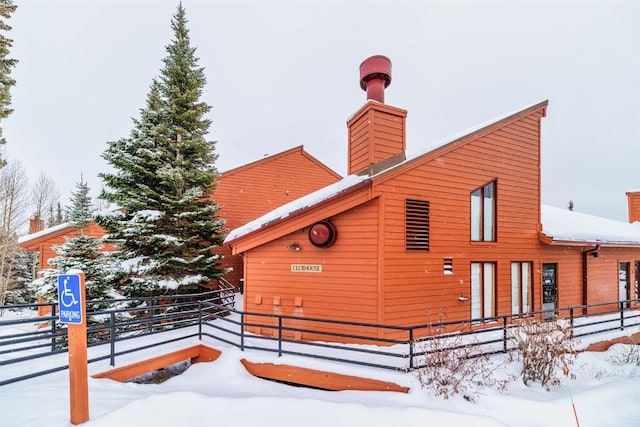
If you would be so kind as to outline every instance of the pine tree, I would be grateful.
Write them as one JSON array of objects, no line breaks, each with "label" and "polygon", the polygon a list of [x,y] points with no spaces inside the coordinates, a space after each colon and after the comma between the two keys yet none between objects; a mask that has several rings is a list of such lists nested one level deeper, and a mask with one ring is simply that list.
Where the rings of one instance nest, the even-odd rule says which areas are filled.
[{"label": "pine tree", "polygon": [[107,241],[119,244],[121,259],[127,260],[128,275],[122,284],[122,291],[129,296],[140,296],[198,291],[226,272],[219,264],[220,257],[214,251],[224,240],[224,220],[217,217],[219,207],[210,197],[217,177],[215,143],[206,139],[211,122],[205,116],[211,108],[200,100],[205,83],[204,69],[198,66],[195,49],[191,47],[184,7],[180,4],[171,21],[174,38],[166,48],[167,53],[159,79],[152,82],[145,106],[140,112],[140,119],[135,121],[130,137],[111,142],[102,156],[117,172],[100,174],[106,184],[100,198],[121,208],[118,214],[96,217],[97,222],[108,231]]},{"label": "pine tree", "polygon": [[72,193],[71,206],[67,208],[69,215],[69,224],[77,230],[72,237],[65,237],[65,241],[62,245],[52,246],[58,256],[47,261],[54,268],[42,270],[40,278],[35,280],[32,285],[39,296],[57,296],[57,276],[73,269],[82,270],[85,275],[86,296],[87,300],[94,300],[105,299],[111,296],[112,290],[109,268],[106,255],[101,251],[102,245],[98,238],[84,234],[84,229],[93,222],[93,217],[88,184],[82,180],[76,185],[77,191]]},{"label": "pine tree", "polygon": [[[15,67],[17,60],[8,57],[11,48],[13,44],[13,40],[6,37],[3,33],[11,30],[11,27],[4,21],[9,19],[16,9],[16,7],[11,0],[0,0],[0,19],[0,36],[0,121],[10,115],[14,111],[10,108],[11,100],[11,96],[10,91],[11,87],[15,85],[15,80],[11,78],[11,69]],[[2,130],[0,127],[0,146],[5,144],[6,140],[2,135]],[[0,158],[0,167],[5,166],[5,160]]]}]

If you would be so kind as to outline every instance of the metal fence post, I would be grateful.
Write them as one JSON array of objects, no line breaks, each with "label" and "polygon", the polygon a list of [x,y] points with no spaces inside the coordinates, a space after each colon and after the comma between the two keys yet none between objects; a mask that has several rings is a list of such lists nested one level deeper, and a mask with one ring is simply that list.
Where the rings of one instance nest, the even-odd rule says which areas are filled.
[{"label": "metal fence post", "polygon": [[575,337],[574,336],[574,309],[572,306],[569,310],[570,318],[570,326],[571,338]]},{"label": "metal fence post", "polygon": [[623,330],[624,330],[624,309],[625,303],[621,301],[619,304],[620,314],[620,329]]},{"label": "metal fence post", "polygon": [[241,351],[244,351],[244,346],[245,336],[244,332],[245,326],[244,328],[245,320],[245,315],[244,310],[242,313],[241,311],[240,330],[240,347]]},{"label": "metal fence post", "polygon": [[153,334],[153,321],[155,314],[156,311],[155,304],[156,306],[155,297],[152,297],[150,301],[151,301],[151,306],[149,310],[148,309],[149,317],[149,334]]},{"label": "metal fence post", "polygon": [[278,356],[281,357],[282,355],[282,318],[280,315],[278,318]]},{"label": "metal fence post", "polygon": [[199,326],[198,330],[199,340],[202,340],[202,302],[200,301],[198,301],[198,326]]},{"label": "metal fence post", "polygon": [[109,325],[110,331],[110,366],[115,366],[115,336],[116,332],[115,327],[115,312],[111,312],[110,315]]},{"label": "metal fence post", "polygon": [[414,367],[414,329],[410,327],[409,332],[409,359],[410,357],[409,364],[409,370],[412,371]]},{"label": "metal fence post", "polygon": [[508,336],[507,331],[507,316],[502,316],[503,322],[503,353],[507,353],[508,346],[507,343]]},{"label": "metal fence post", "polygon": [[56,314],[56,304],[52,302],[51,307],[52,307],[51,311],[51,315],[53,319],[51,321],[51,332],[52,336],[51,341],[51,351],[55,353],[56,347],[56,318],[55,320]]}]

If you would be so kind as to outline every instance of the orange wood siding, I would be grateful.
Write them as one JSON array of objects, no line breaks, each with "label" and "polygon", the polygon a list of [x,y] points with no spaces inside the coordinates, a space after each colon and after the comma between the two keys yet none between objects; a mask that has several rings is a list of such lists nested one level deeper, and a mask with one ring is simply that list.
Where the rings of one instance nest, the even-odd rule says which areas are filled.
[{"label": "orange wood siding", "polygon": [[405,136],[406,132],[405,125],[406,111],[401,109],[374,102],[369,102],[348,122],[349,142],[348,174],[352,174],[361,172],[371,165],[405,151]]},{"label": "orange wood siding", "polygon": [[[54,251],[53,246],[58,246],[64,244],[66,237],[73,237],[77,234],[77,229],[73,227],[67,227],[53,232],[42,235],[21,243],[21,248],[26,251],[37,251],[39,254],[39,269],[52,268],[48,262],[49,259],[57,257],[59,255]],[[90,223],[83,231],[84,235],[101,238],[106,234],[104,229],[94,223]],[[103,245],[103,251],[109,251],[114,250],[112,245]]]},{"label": "orange wood siding", "polygon": [[[587,256],[588,286],[584,289],[583,252],[594,247],[584,243],[571,246],[543,244],[540,240],[540,122],[545,113],[545,102],[371,178],[367,185],[330,203],[320,205],[234,241],[234,252],[245,252],[245,273],[248,281],[244,307],[249,311],[405,326],[438,322],[441,309],[445,309],[447,322],[471,319],[471,302],[459,298],[471,298],[471,262],[495,264],[495,311],[498,316],[512,314],[512,262],[531,263],[532,311],[542,310],[542,268],[545,263],[557,264],[557,308],[618,300],[618,262],[630,261],[630,284],[635,280],[634,261],[640,259],[640,248],[601,248],[599,258]],[[471,192],[493,181],[497,183],[496,242],[471,242]],[[429,201],[429,250],[425,252],[406,251],[405,208],[406,198]],[[329,249],[316,249],[308,243],[305,229],[315,221],[329,217],[337,227],[339,238]],[[364,140],[371,137],[373,114],[366,106],[350,122],[350,147],[370,148]],[[323,265],[323,274],[290,273],[291,263]],[[288,252],[286,247],[294,241],[303,246],[300,252]],[[452,260],[453,272],[444,271],[444,259]],[[350,167],[361,160],[350,151]],[[332,340],[327,337],[304,335],[303,339]],[[401,338],[398,334],[378,332],[378,336]],[[296,297],[302,301],[301,308],[294,305]],[[273,329],[263,329],[259,333],[273,333]]]},{"label": "orange wood siding", "polygon": [[[246,289],[244,302],[246,311],[362,322],[378,323],[378,297],[377,288],[378,262],[377,239],[378,216],[377,199],[330,219],[338,230],[337,242],[332,246],[324,249],[313,246],[308,239],[308,229],[304,228],[246,252]],[[291,272],[291,264],[321,265],[321,273]],[[298,241],[301,251],[288,251],[287,246]],[[308,326],[330,330],[325,324]],[[300,298],[301,306],[295,306],[296,298]],[[279,306],[273,303],[279,297]]]},{"label": "orange wood siding", "polygon": [[629,222],[640,221],[640,191],[635,191],[633,192],[627,192],[628,204],[628,218]]},{"label": "orange wood siding", "polygon": [[[232,230],[282,205],[339,180],[340,176],[304,152],[300,146],[282,153],[221,174],[216,190],[211,196],[220,206],[219,216],[226,219],[226,228]],[[243,270],[243,262],[240,256],[232,255],[229,248],[223,247],[217,251],[225,257],[221,265],[234,269],[224,277],[237,288]]]},{"label": "orange wood siding", "polygon": [[[511,310],[511,261],[534,262],[540,258],[540,246],[537,236],[539,224],[539,113],[524,118],[422,164],[374,186],[374,194],[386,194],[384,236],[385,234],[384,323],[406,325],[438,320],[440,308],[447,308],[447,320],[467,319],[471,316],[470,303],[458,301],[460,296],[470,297],[470,262],[496,262],[497,292],[496,290],[497,314],[508,314]],[[497,179],[497,242],[470,242],[470,192]],[[405,252],[404,208],[407,197],[430,201],[430,252]],[[453,274],[444,274],[443,267],[444,257],[453,259]]]}]

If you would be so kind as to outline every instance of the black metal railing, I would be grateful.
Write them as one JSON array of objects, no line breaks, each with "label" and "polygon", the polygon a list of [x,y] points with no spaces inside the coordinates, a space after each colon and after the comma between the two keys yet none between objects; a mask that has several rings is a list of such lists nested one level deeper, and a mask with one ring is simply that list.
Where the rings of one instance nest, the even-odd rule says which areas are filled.
[{"label": "black metal railing", "polygon": [[[88,363],[109,359],[110,365],[115,366],[115,357],[198,336],[197,332],[189,331],[185,328],[200,324],[201,319],[214,314],[222,317],[230,307],[226,288],[195,294],[159,296],[142,298],[87,301],[87,337],[89,352]],[[67,354],[67,326],[60,323],[56,303],[45,303],[14,306],[1,306],[0,310],[31,310],[43,309],[51,314],[41,316],[0,320],[0,385],[6,384],[68,369],[66,357],[54,357]],[[47,360],[40,365],[43,369],[35,371],[22,369],[26,362],[36,359]],[[203,302],[217,305],[204,310],[200,309]],[[135,338],[152,337],[141,344]],[[21,331],[20,327],[25,325],[31,330]],[[95,310],[91,307],[110,307]]]},{"label": "black metal railing", "polygon": [[[508,315],[460,321],[443,321],[407,326],[399,326],[299,317],[265,313],[230,310],[234,315],[221,317],[212,316],[216,321],[202,320],[200,327],[200,335],[246,350],[257,350],[275,353],[279,355],[287,354],[388,369],[408,371],[425,367],[424,357],[434,349],[428,344],[434,340],[451,340],[450,349],[472,345],[476,356],[510,352],[514,349],[509,330],[516,326],[518,320],[530,318],[564,318],[569,324],[573,337],[577,338],[640,326],[640,307],[629,308],[640,303],[640,299],[626,301],[577,306],[555,310],[531,312],[524,315]],[[598,314],[585,314],[590,310]]]},{"label": "black metal railing", "polygon": [[[283,355],[292,355],[394,370],[409,371],[426,366],[424,357],[434,350],[430,344],[435,340],[449,340],[444,348],[474,346],[474,355],[504,353],[514,349],[508,332],[520,319],[557,317],[566,319],[572,329],[573,337],[577,338],[640,326],[640,299],[625,301],[561,308],[553,312],[541,311],[518,315],[508,315],[460,321],[443,321],[407,326],[398,326],[240,311],[233,308],[232,286],[222,284],[221,289],[201,294],[180,295],[88,302],[88,323],[89,363],[108,359],[111,366],[116,366],[116,357],[191,338],[225,343],[245,351],[263,351]],[[0,385],[6,384],[66,369],[66,328],[59,324],[55,304],[33,304],[20,306],[5,306],[0,309],[34,309],[48,305],[52,312],[45,316],[0,320]],[[33,366],[24,362],[34,359],[48,360],[38,372],[20,366]],[[27,331],[11,330],[26,324],[35,325]],[[104,307],[106,303],[111,308],[94,310],[89,307]]]}]

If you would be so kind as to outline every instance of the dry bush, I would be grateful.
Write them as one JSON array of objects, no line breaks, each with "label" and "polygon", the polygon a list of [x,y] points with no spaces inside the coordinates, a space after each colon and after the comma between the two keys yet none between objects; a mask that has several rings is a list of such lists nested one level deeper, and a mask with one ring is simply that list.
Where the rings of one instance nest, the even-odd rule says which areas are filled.
[{"label": "dry bush", "polygon": [[631,340],[631,344],[621,345],[617,345],[616,349],[613,353],[609,358],[611,362],[617,365],[631,365],[640,366],[640,338],[634,338]]},{"label": "dry bush", "polygon": [[451,395],[461,394],[467,401],[474,402],[479,398],[481,387],[494,387],[501,391],[505,391],[514,378],[509,376],[502,378],[496,373],[501,367],[493,363],[488,356],[481,353],[477,340],[465,343],[462,336],[458,333],[444,335],[444,328],[439,326],[433,328],[430,338],[417,344],[417,348],[423,353],[421,357],[419,365],[424,367],[416,369],[415,374],[423,389],[430,391],[433,395],[449,399]]},{"label": "dry bush", "polygon": [[553,386],[560,386],[560,373],[569,378],[575,379],[575,375],[571,372],[576,356],[575,347],[577,343],[572,337],[572,328],[567,320],[555,318],[554,320],[544,321],[534,318],[526,318],[518,321],[516,326],[509,330],[509,338],[513,341],[515,348],[515,353],[522,362],[522,370],[521,375],[524,383],[527,384],[531,381],[537,381],[548,390]]}]

